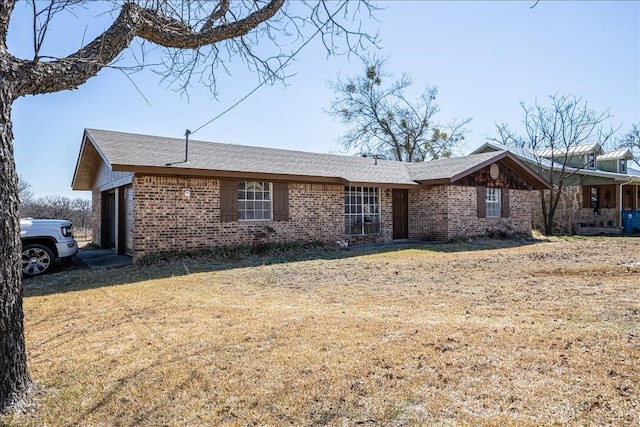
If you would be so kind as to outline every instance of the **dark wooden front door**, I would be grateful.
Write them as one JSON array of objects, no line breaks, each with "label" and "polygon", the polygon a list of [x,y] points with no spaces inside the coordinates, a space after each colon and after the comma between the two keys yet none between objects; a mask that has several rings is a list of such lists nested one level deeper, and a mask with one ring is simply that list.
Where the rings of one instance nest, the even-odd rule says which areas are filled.
[{"label": "dark wooden front door", "polygon": [[408,190],[398,190],[394,189],[392,192],[393,202],[392,208],[393,222],[393,239],[408,239]]}]

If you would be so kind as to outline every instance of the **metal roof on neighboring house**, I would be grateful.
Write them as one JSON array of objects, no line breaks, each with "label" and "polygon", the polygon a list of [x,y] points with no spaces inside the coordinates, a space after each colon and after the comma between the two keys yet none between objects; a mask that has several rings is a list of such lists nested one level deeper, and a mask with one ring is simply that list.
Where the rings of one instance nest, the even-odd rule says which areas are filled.
[{"label": "metal roof on neighboring house", "polygon": [[591,152],[595,152],[596,154],[602,152],[601,146],[599,144],[594,142],[594,143],[583,144],[577,145],[567,148],[562,147],[548,148],[536,150],[533,151],[534,154],[540,157],[551,158],[557,158],[561,157],[578,155],[587,154]]},{"label": "metal roof on neighboring house", "polygon": [[[542,157],[536,158],[533,153],[523,148],[517,148],[509,147],[494,141],[489,141],[474,150],[471,154],[484,153],[494,151],[496,152],[506,150],[512,151],[515,155],[526,163],[533,164],[545,169],[551,169],[549,168],[560,169],[557,162],[553,163],[547,159]],[[579,169],[568,167],[563,168],[568,172],[574,172],[579,174],[613,179],[619,181],[629,181],[640,182],[640,171],[631,168],[627,168],[627,173],[608,172],[599,170],[587,169],[583,168]],[[603,160],[599,155],[596,159]]]},{"label": "metal roof on neighboring house", "polygon": [[610,151],[597,156],[596,159],[597,161],[604,160],[617,160],[621,159],[632,160],[634,157],[630,149],[626,148],[621,148],[616,150]]},{"label": "metal roof on neighboring house", "polygon": [[249,176],[303,182],[325,182],[355,185],[384,185],[408,188],[424,185],[452,182],[462,176],[497,161],[505,162],[519,173],[535,188],[546,188],[549,184],[509,152],[496,152],[418,163],[406,163],[372,158],[327,154],[190,140],[185,163],[185,139],[154,136],[92,129],[86,128],[72,184],[73,189],[89,190],[93,179],[91,172],[99,158],[115,172],[138,172],[163,174],[229,177]]}]

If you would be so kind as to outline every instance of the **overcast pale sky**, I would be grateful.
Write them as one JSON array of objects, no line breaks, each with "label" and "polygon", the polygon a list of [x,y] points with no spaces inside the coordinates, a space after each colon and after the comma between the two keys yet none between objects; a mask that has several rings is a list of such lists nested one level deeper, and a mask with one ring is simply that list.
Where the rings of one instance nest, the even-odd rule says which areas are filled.
[{"label": "overcast pale sky", "polygon": [[[624,131],[640,120],[640,2],[636,1],[542,1],[532,10],[533,1],[494,2],[470,1],[383,1],[378,4],[386,9],[376,14],[379,22],[369,24],[378,27],[382,41],[379,55],[389,57],[387,69],[397,76],[405,72],[412,76],[416,96],[429,84],[439,88],[437,121],[446,122],[453,118],[472,117],[467,145],[460,154],[465,154],[485,142],[487,135],[495,135],[495,123],[508,123],[517,130],[522,120],[521,100],[528,104],[545,103],[549,95],[575,93],[588,102],[590,107],[598,111],[609,109],[613,117],[610,124]],[[22,98],[14,103],[13,113],[15,154],[18,173],[31,185],[36,197],[59,195],[72,198],[90,198],[90,192],[73,192],[70,187],[84,127],[182,138],[186,129],[196,129],[233,104],[256,86],[258,80],[245,68],[238,67],[232,76],[222,76],[218,100],[208,90],[194,85],[188,99],[170,90],[151,72],[138,73],[132,77],[138,89],[119,71],[106,69],[77,90]],[[362,71],[358,58],[344,56],[327,58],[319,42],[315,40],[303,49],[289,69],[294,74],[287,85],[264,86],[230,112],[193,135],[192,139],[318,152],[337,151],[336,139],[346,130],[325,112],[334,96],[327,83],[338,75],[355,76]],[[63,56],[78,49],[87,22],[68,16],[61,27],[52,27],[49,56]],[[24,2],[19,4],[12,20],[8,41],[11,54],[25,58],[33,57]],[[105,25],[105,17],[91,21],[91,25]]]}]

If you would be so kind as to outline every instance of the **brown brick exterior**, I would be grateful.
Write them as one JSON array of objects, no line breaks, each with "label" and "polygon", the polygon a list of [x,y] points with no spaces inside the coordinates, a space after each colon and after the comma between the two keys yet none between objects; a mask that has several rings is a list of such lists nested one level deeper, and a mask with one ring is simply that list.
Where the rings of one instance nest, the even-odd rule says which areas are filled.
[{"label": "brown brick exterior", "polygon": [[102,194],[99,189],[95,188],[92,191],[92,212],[91,216],[92,232],[92,242],[99,245],[102,245],[101,227],[102,209]]},{"label": "brown brick exterior", "polygon": [[[307,184],[289,184],[289,221],[240,221],[222,222],[220,218],[219,196],[220,192],[220,180],[211,179],[143,176],[134,178],[134,258],[157,252],[194,250],[215,247],[248,244],[252,245],[270,242],[312,241],[317,240],[330,242],[344,238],[344,187],[339,185]],[[190,189],[190,198],[183,197],[183,189]]]},{"label": "brown brick exterior", "polygon": [[[344,185],[288,183],[289,221],[220,221],[220,180],[208,178],[137,175],[133,179],[133,260],[154,253],[196,250],[214,247],[274,243],[321,241],[331,243],[344,239],[351,245],[372,242],[390,242],[393,234],[391,189],[379,188],[382,221],[380,234],[368,236],[345,235],[344,214]],[[450,185],[409,191],[409,240],[448,240],[455,237],[481,235],[491,231],[528,234],[531,230],[531,198],[529,190],[510,189],[510,218],[477,218],[477,188],[473,186]],[[93,241],[100,244],[102,196],[100,189],[93,189]],[[183,191],[188,189],[190,194],[187,198]]]},{"label": "brown brick exterior", "polygon": [[531,234],[531,216],[530,191],[509,189],[510,195],[509,201],[510,213],[509,218],[478,218],[477,209],[477,187],[451,186],[438,186],[428,190],[414,190],[409,193],[409,238],[413,240],[449,240],[455,237],[467,237],[481,235],[492,232]]}]

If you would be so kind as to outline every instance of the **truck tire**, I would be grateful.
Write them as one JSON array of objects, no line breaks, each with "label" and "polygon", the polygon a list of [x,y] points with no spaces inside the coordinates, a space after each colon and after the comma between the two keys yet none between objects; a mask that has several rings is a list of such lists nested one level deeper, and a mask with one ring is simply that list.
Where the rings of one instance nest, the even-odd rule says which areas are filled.
[{"label": "truck tire", "polygon": [[44,274],[50,271],[54,265],[55,257],[52,250],[47,246],[40,244],[28,244],[23,247],[22,256],[22,269],[23,275],[29,277]]}]

